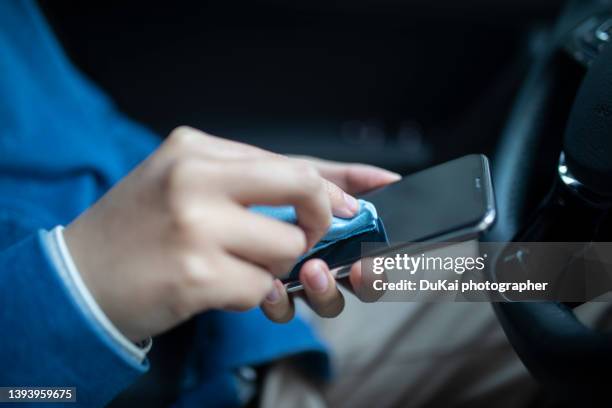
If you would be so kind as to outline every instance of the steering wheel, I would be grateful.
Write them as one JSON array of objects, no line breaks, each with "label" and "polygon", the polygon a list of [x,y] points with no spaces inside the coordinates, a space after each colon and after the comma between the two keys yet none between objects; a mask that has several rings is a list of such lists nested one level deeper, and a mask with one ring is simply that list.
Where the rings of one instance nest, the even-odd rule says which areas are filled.
[{"label": "steering wheel", "polygon": [[[578,1],[569,3],[549,39],[550,46],[539,53],[518,96],[492,163],[493,179],[496,189],[498,212],[497,224],[484,239],[488,241],[527,241],[525,230],[537,222],[536,210],[544,200],[550,200],[551,188],[566,190],[578,204],[569,209],[569,216],[579,218],[587,213],[603,211],[612,204],[612,4],[608,1]],[[592,330],[579,321],[569,305],[551,302],[507,302],[492,304],[509,340],[526,366],[544,388],[565,401],[600,401],[604,398],[611,399],[609,392],[612,362],[612,333]],[[584,234],[572,235],[574,229],[568,226],[566,235],[557,241],[584,241]],[[561,178],[558,173],[560,156],[566,173]]]}]

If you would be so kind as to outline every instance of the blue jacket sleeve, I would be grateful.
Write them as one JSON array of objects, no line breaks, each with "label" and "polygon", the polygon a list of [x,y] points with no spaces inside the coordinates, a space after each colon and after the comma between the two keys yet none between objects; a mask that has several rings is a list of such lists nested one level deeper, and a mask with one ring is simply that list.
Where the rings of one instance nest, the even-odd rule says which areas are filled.
[{"label": "blue jacket sleeve", "polygon": [[69,386],[76,387],[77,406],[103,406],[148,369],[148,362],[139,365],[133,358],[120,348],[92,321],[78,308],[56,270],[48,253],[40,230],[23,238],[18,242],[1,250],[0,255],[0,360],[4,365],[0,373],[0,386]]}]

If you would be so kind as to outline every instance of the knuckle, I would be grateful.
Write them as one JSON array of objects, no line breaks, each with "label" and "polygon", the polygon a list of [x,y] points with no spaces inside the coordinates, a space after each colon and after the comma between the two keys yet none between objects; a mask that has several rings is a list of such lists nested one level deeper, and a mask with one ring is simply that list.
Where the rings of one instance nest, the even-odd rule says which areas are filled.
[{"label": "knuckle", "polygon": [[216,283],[216,275],[214,272],[214,268],[207,264],[206,259],[193,251],[187,250],[179,251],[179,254],[176,259],[177,270],[176,275],[179,286],[186,290],[190,290],[194,288],[200,288],[213,287]]},{"label": "knuckle", "polygon": [[169,206],[169,216],[170,226],[173,232],[183,235],[187,235],[191,233],[198,221],[198,208],[192,202],[192,200],[184,196],[177,196],[170,199]]},{"label": "knuckle", "polygon": [[183,191],[191,177],[194,171],[194,160],[189,158],[178,158],[168,165],[163,181],[163,189],[165,193],[172,194]]},{"label": "knuckle", "polygon": [[201,309],[202,305],[195,301],[193,288],[196,288],[213,284],[212,274],[205,267],[203,260],[195,256],[184,254],[180,254],[175,257],[175,269],[166,283],[166,287],[163,295],[170,299],[170,307],[171,311],[176,318],[180,320],[185,320],[191,317]]},{"label": "knuckle", "polygon": [[171,199],[170,198],[168,215],[169,227],[171,233],[170,237],[189,238],[192,234],[197,223],[196,207],[192,204],[190,199],[183,197],[175,197]]},{"label": "knuckle", "polygon": [[333,183],[326,181],[324,181],[325,187],[325,189],[327,193],[332,199],[344,202],[344,193],[338,186]]},{"label": "knuckle", "polygon": [[303,191],[308,194],[315,192],[323,191],[324,187],[323,179],[320,176],[316,168],[308,163],[299,162],[295,164],[294,171],[297,177],[299,183],[302,187]]},{"label": "knuckle", "polygon": [[183,126],[178,127],[171,131],[168,137],[168,143],[172,146],[179,149],[191,146],[194,141],[198,135],[196,130],[188,126]]},{"label": "knuckle", "polygon": [[184,159],[176,161],[169,166],[162,182],[162,199],[171,222],[171,225],[181,230],[195,223],[201,213],[201,206],[192,190],[193,180],[201,169],[199,163],[192,159]]},{"label": "knuckle", "polygon": [[207,286],[211,284],[212,277],[205,267],[203,260],[197,256],[189,254],[182,254],[177,257],[177,262],[178,276],[181,283],[186,288]]},{"label": "knuckle", "polygon": [[283,243],[286,249],[288,257],[292,259],[297,258],[306,252],[307,246],[307,240],[305,235],[303,231],[297,227],[293,227],[290,232],[284,238]]}]

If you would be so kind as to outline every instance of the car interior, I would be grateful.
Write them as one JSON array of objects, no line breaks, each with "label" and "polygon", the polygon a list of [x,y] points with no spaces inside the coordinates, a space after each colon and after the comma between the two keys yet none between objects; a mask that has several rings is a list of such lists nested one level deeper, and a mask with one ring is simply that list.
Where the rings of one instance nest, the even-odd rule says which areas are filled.
[{"label": "car interior", "polygon": [[[144,2],[91,1],[83,2],[40,0],[40,4],[73,62],[112,96],[122,111],[164,136],[178,125],[186,124],[220,136],[253,144],[276,152],[374,164],[404,174],[474,152],[490,156],[499,219],[484,239],[493,241],[612,241],[612,222],[607,214],[612,194],[612,70],[612,0],[475,0],[457,1],[398,0],[308,1],[286,2],[276,0],[180,1],[170,7]],[[554,407],[612,400],[608,390],[612,361],[612,332],[585,326],[575,314],[581,305],[552,302],[511,302],[492,305],[511,343]],[[581,191],[573,196],[574,186],[559,178],[560,159],[572,166]],[[189,342],[189,327],[185,327],[159,343]],[[162,371],[172,373],[174,363],[167,361]]]}]

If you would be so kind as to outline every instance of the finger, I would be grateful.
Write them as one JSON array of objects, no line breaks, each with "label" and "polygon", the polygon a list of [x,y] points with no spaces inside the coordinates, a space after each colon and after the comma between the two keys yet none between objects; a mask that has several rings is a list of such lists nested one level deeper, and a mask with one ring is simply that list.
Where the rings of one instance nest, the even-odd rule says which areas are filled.
[{"label": "finger", "polygon": [[[288,157],[261,149],[257,147],[234,141],[229,140],[214,136],[193,128],[183,126],[174,130],[169,138],[171,142],[178,138],[183,144],[190,144],[188,152],[207,158],[226,159],[241,159],[246,157],[261,158],[275,158],[281,160],[289,160]],[[348,194],[344,193],[340,188],[331,182],[324,180],[330,200],[333,214],[339,217],[346,218],[350,218],[356,215],[359,210],[359,205],[356,199]]]},{"label": "finger", "polygon": [[374,302],[384,295],[384,291],[378,291],[374,289],[374,281],[379,279],[386,283],[387,279],[386,274],[376,275],[372,273],[363,273],[362,264],[362,260],[353,263],[349,274],[348,285],[346,281],[342,281],[342,284],[354,293],[362,302]]},{"label": "finger", "polygon": [[382,186],[401,180],[401,175],[372,165],[334,162],[315,158],[300,157],[295,159],[306,161],[313,164],[324,178],[334,183],[340,188],[350,194],[354,194],[363,193]]},{"label": "finger", "polygon": [[378,167],[360,164],[356,164],[354,165],[350,165],[343,173],[343,180],[341,184],[351,193],[363,193],[386,185],[401,180],[401,175]]},{"label": "finger", "polygon": [[[285,156],[270,152],[253,146],[217,137],[187,126],[182,126],[175,129],[168,138],[166,144],[175,151],[177,156],[193,155],[198,157],[210,159],[242,159],[246,157],[259,158],[274,158],[280,160],[291,160]],[[348,194],[331,182],[323,181],[329,196],[333,215],[344,218],[351,218],[359,212],[359,205],[356,199]],[[307,164],[305,160],[300,161]]]},{"label": "finger", "polygon": [[284,323],[290,321],[293,317],[295,313],[295,310],[293,301],[287,293],[281,281],[276,278],[272,289],[266,297],[261,305],[262,310],[267,317],[271,320],[278,323]]},{"label": "finger", "polygon": [[343,218],[353,218],[359,211],[359,203],[355,198],[345,192],[332,182],[325,180],[322,182],[324,182],[331,205],[333,215]]},{"label": "finger", "polygon": [[299,165],[287,160],[267,159],[265,160],[247,160],[225,163],[222,170],[217,165],[208,163],[217,171],[216,180],[219,184],[219,188],[239,203],[245,205],[259,204],[278,205],[294,205],[296,212],[298,224],[304,231],[306,235],[308,248],[314,246],[327,231],[331,223],[331,205],[322,179],[313,167],[309,166]]},{"label": "finger", "polygon": [[[204,308],[211,304],[217,305],[220,309],[243,311],[257,307],[263,300],[272,288],[274,279],[268,271],[256,265],[227,254],[219,254],[214,264],[208,267],[215,270],[217,276],[222,274],[222,279],[215,281],[219,289],[214,293],[202,290],[201,286],[194,282],[192,295]],[[210,284],[209,279],[216,279],[203,277],[202,284]],[[208,270],[208,275],[213,276]]]},{"label": "finger", "polygon": [[[202,233],[213,234],[219,237],[221,245],[231,253],[243,259],[262,266],[276,276],[281,277],[285,276],[296,262],[298,258],[306,252],[307,247],[306,237],[303,231],[297,226],[262,215],[251,212],[244,208],[228,202],[223,210],[224,217],[212,222],[208,221],[208,225],[202,227]],[[230,218],[233,222],[226,222]]]},{"label": "finger", "polygon": [[344,309],[344,298],[342,294],[338,289],[334,278],[332,277],[328,267],[322,260],[314,259],[305,263],[300,272],[300,280],[304,286],[304,290],[307,301],[313,310],[322,317],[335,317]]}]

